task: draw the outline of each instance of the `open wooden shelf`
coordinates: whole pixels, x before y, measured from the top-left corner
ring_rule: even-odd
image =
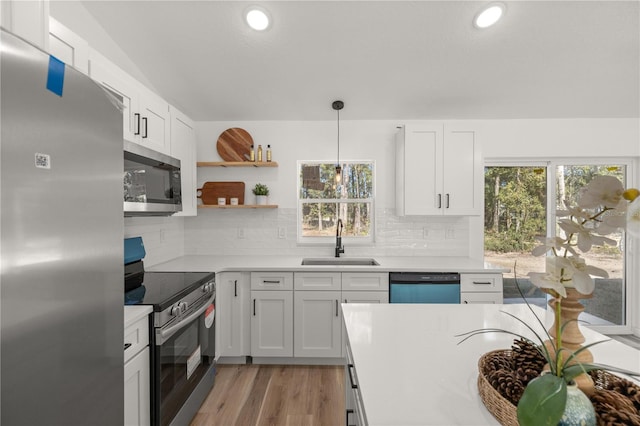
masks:
[[[197,162],[197,167],[278,167],[278,162],[259,162],[243,161],[241,162]]]
[[[196,206],[200,209],[258,209],[273,209],[278,208],[278,205],[245,205],[247,204],[241,205],[227,205],[204,204]]]

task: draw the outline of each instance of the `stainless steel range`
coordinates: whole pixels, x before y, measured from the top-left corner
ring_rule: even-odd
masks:
[[[153,319],[150,329],[153,346],[151,353],[151,419],[153,425],[183,425],[189,423],[214,385],[215,372],[215,273],[169,272],[145,272],[142,260],[145,254],[142,241],[139,237],[125,240],[125,304],[153,305]]]

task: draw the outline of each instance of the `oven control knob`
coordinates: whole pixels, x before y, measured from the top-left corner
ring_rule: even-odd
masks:
[[[176,316],[180,315],[182,311],[181,310],[180,304],[177,304],[172,307],[170,312],[171,316]]]
[[[188,307],[188,306],[187,302],[180,302],[179,304],[181,313],[185,313],[187,311]]]
[[[213,292],[213,286],[214,286],[213,282],[207,282],[209,283],[204,284],[202,288],[203,292],[208,293]]]

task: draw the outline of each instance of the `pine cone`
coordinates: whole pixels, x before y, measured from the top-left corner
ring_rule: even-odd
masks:
[[[611,425],[640,426],[640,416],[632,401],[614,390],[608,390],[602,389],[595,392],[590,398],[593,404],[596,414],[598,425]]]
[[[504,369],[508,370],[512,368],[512,362],[511,357],[505,355],[499,354],[494,354],[485,361],[483,373],[487,376],[492,372],[497,370]]]
[[[516,371],[516,376],[521,382],[525,388],[529,382],[535,378],[540,376],[541,370],[536,369],[519,367]]]
[[[516,373],[510,369],[501,369],[490,372],[487,378],[489,382],[501,395],[514,404],[517,404],[521,397],[524,391],[524,387],[521,381],[517,378]]]
[[[537,371],[536,377],[541,373],[543,368],[546,363],[545,359],[534,344],[526,340],[520,339],[518,340],[514,340],[512,347],[512,355],[514,366],[514,370],[518,370],[522,368],[524,372],[530,370]]]

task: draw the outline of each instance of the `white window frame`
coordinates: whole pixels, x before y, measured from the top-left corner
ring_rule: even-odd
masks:
[[[341,160],[340,164],[371,164],[373,172],[372,175],[372,185],[371,198],[351,199],[304,199],[300,197],[301,191],[301,186],[300,177],[302,165],[329,164],[334,163],[330,160],[298,160],[296,177],[297,181],[296,187],[297,209],[297,241],[298,245],[320,246],[334,246],[336,242],[335,236],[322,236],[304,237],[302,227],[302,212],[303,204],[314,200],[318,202],[335,203],[371,203],[371,214],[370,234],[366,237],[342,236],[342,242],[351,246],[372,246],[375,242],[375,218],[376,214],[375,207],[376,175],[376,165],[374,160]]]
[[[639,188],[637,167],[638,163],[636,159],[621,157],[582,157],[570,158],[560,157],[547,160],[513,158],[485,159],[484,167],[496,167],[539,166],[547,168],[547,235],[553,235],[555,231],[556,216],[555,207],[556,200],[555,171],[558,165],[594,165],[617,164],[624,165],[626,169],[625,176],[626,180],[623,184],[625,188]],[[640,282],[640,264],[637,252],[640,247],[640,240],[625,233],[625,245],[627,253],[625,259],[625,264],[624,325],[615,325],[611,326],[583,324],[603,334],[638,334],[640,319],[632,306],[640,306],[640,292],[634,283]]]

